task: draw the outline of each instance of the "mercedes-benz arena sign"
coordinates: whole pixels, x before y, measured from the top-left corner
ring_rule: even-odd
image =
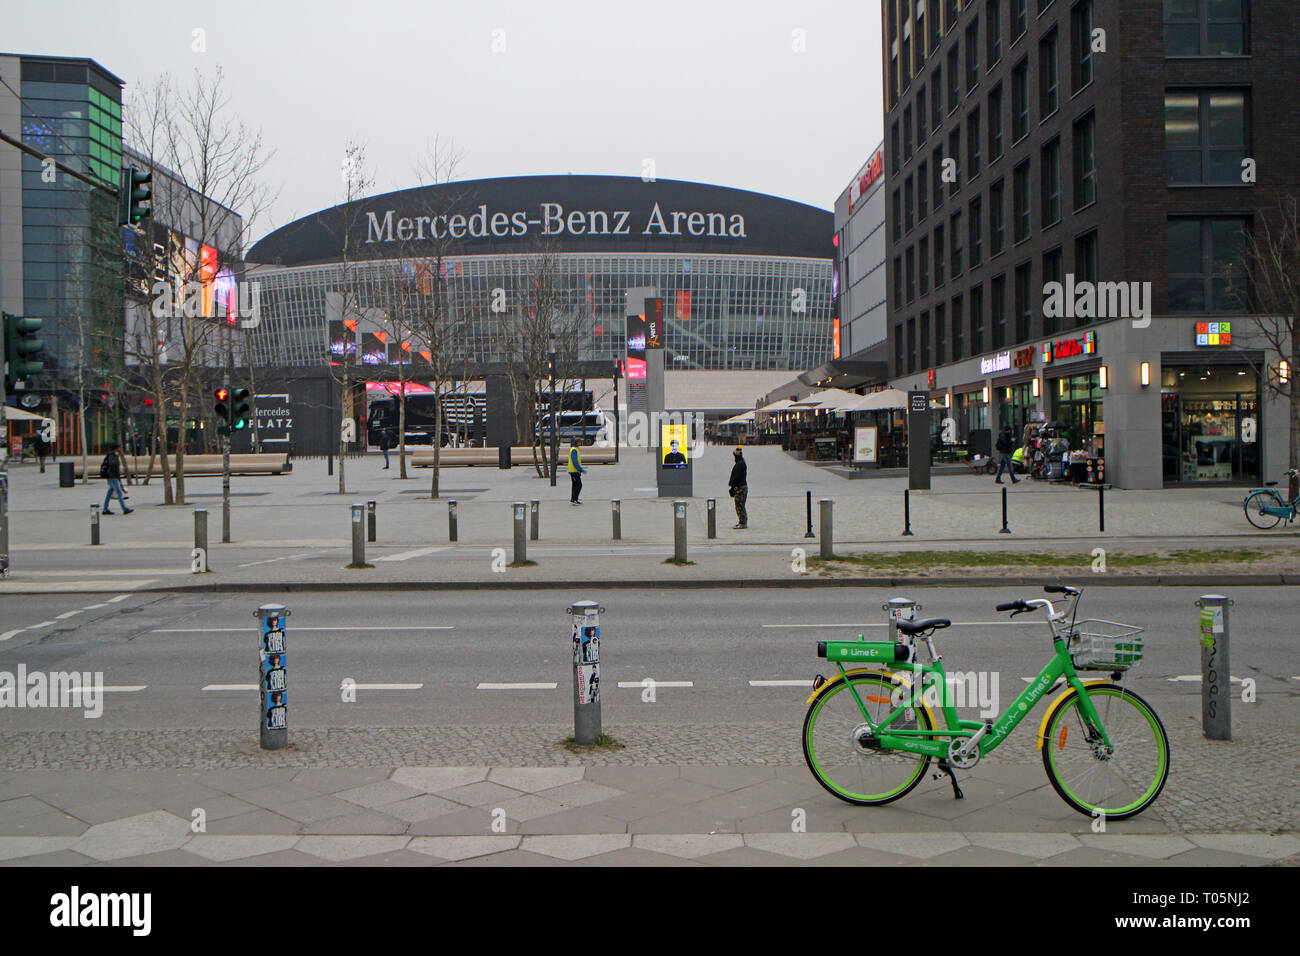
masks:
[[[287,266],[341,261],[345,244],[354,258],[402,258],[429,255],[436,250],[462,255],[529,253],[544,247],[557,252],[662,252],[831,258],[832,213],[800,203],[746,191],[698,183],[605,176],[538,176],[477,180],[410,189],[359,200],[297,220],[263,238],[249,251],[249,261]]]

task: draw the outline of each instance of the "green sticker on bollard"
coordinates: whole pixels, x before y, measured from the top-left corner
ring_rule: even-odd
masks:
[[[1219,623],[1218,630],[1222,631],[1221,616],[1221,608],[1204,607],[1200,612],[1200,645],[1209,648],[1213,648],[1215,644],[1214,634],[1217,616]]]

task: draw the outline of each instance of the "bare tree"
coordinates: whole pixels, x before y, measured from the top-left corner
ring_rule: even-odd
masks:
[[[1300,270],[1300,197],[1289,195],[1282,199],[1275,210],[1261,211],[1245,239],[1245,268],[1251,316],[1251,332],[1265,347],[1265,366],[1255,370],[1269,391],[1288,402],[1288,468],[1300,469]],[[1288,496],[1293,500],[1300,491],[1300,478],[1291,477]]]

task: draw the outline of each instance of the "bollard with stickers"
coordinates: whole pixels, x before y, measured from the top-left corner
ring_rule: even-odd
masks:
[[[1208,739],[1231,740],[1231,684],[1229,650],[1229,608],[1234,602],[1225,596],[1217,594],[1203,595],[1195,602],[1200,611],[1201,678],[1203,735]]]
[[[597,743],[602,734],[602,721],[599,682],[600,631],[599,616],[605,609],[594,602],[579,600],[565,610],[572,618],[573,674],[574,686],[574,743],[587,746]]]
[[[285,619],[292,613],[286,606],[278,604],[266,604],[253,613],[260,621],[259,676],[260,698],[259,723],[261,748],[271,750],[284,748],[288,744],[287,723],[287,656]]]
[[[903,641],[903,637],[898,630],[898,622],[915,620],[916,612],[922,609],[922,605],[909,598],[901,597],[895,597],[882,605],[882,609],[888,613],[888,624],[890,631],[890,639],[896,643]]]
[[[453,499],[448,501],[448,541],[453,542],[458,542],[458,528],[457,501]]]

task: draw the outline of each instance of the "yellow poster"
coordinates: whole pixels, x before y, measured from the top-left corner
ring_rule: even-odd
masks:
[[[683,424],[671,424],[665,423],[661,426],[661,442],[662,466],[668,468],[685,468],[688,464],[688,452],[687,427]]]

